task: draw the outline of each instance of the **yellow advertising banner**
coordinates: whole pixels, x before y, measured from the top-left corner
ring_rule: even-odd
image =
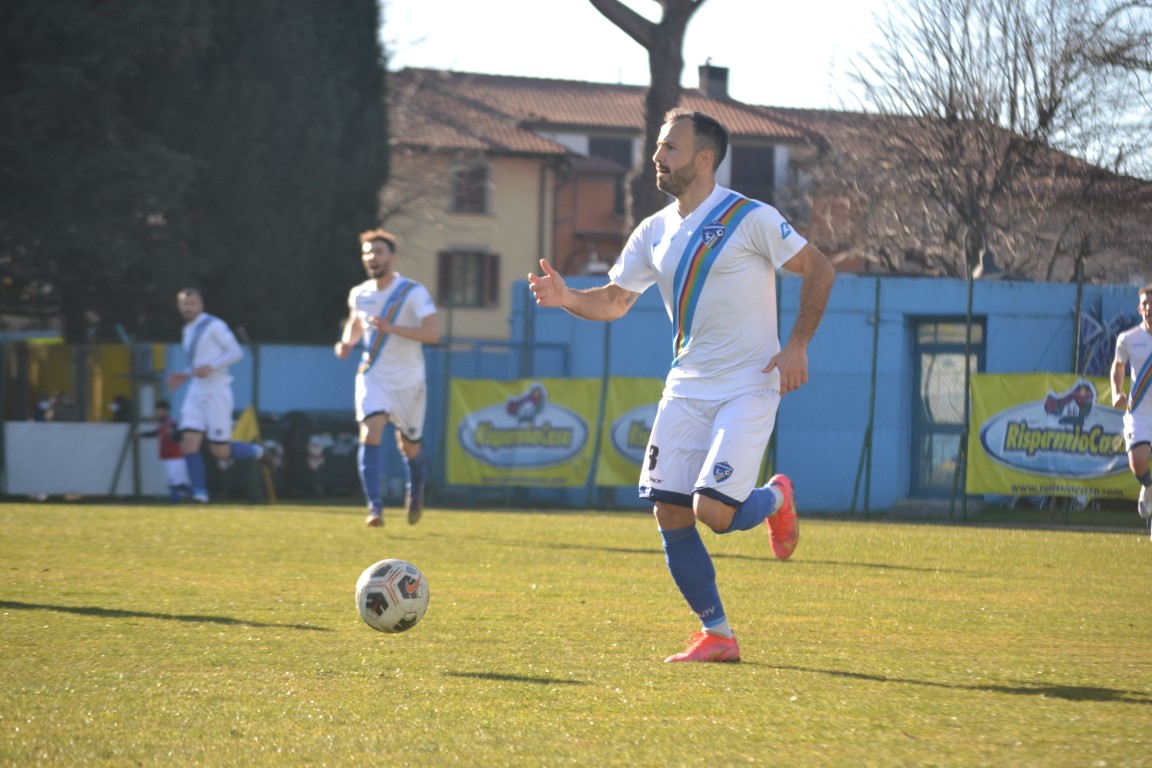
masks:
[[[605,424],[601,435],[599,463],[597,469],[596,484],[600,486],[636,485],[664,384],[663,379],[622,377],[609,379],[605,405]]]
[[[971,380],[972,405],[968,449],[967,486],[968,493],[1022,496],[1081,496],[1093,498],[1136,498],[1139,486],[1130,476],[1122,433],[1122,411],[1112,408],[1111,383],[1105,378],[1083,377],[1072,374],[1037,373],[1033,374],[975,374]]]
[[[599,406],[600,379],[550,379],[501,381],[491,380],[453,380],[450,391],[447,481],[452,484],[489,486],[580,487],[586,484],[590,472]]]

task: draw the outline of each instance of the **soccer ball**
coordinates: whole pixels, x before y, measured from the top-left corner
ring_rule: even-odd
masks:
[[[385,633],[399,633],[409,630],[419,622],[427,608],[429,600],[428,584],[422,572],[413,564],[397,559],[383,559],[363,570],[356,584],[356,604],[361,617],[372,628]]]

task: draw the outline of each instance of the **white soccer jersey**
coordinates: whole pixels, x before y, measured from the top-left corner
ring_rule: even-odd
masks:
[[[727,398],[766,387],[779,390],[779,373],[761,373],[780,348],[776,317],[775,272],[807,243],[771,205],[749,199],[719,185],[687,218],[681,219],[674,203],[645,220],[636,228],[609,274],[612,283],[638,294],[656,282],[673,325],[673,361],[663,394],[707,400]]]
[[[392,282],[382,290],[377,288],[375,280],[368,280],[352,288],[348,297],[349,308],[361,321],[364,331],[361,341],[364,346],[361,368],[367,381],[390,390],[407,388],[423,383],[425,379],[425,362],[422,343],[393,333],[382,336],[367,321],[371,316],[383,317],[393,325],[419,327],[423,319],[438,312],[429,293],[423,285],[395,273]]]
[[[229,389],[233,378],[227,368],[242,359],[243,351],[229,327],[221,318],[202,312],[198,317],[183,327],[182,342],[190,370],[207,364],[214,369],[207,377],[190,377],[189,394]]]
[[[1152,418],[1152,335],[1141,324],[1123,332],[1117,337],[1115,361],[1129,366],[1132,383],[1129,397],[1132,413]]]

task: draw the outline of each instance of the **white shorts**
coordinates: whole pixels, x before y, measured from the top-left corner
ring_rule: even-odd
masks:
[[[175,487],[191,485],[187,469],[187,464],[184,458],[162,459],[169,487]]]
[[[743,503],[757,485],[766,448],[773,430],[780,397],[777,390],[765,389],[724,400],[716,401],[664,396],[661,400],[652,428],[639,483],[640,498],[692,508],[692,494],[699,492],[733,506]]]
[[[355,383],[356,420],[362,423],[367,417],[378,414],[386,414],[393,425],[409,442],[419,442],[422,438],[427,405],[427,388],[423,383],[413,387],[387,391],[366,378],[363,374],[357,374]]]
[[[1137,414],[1126,411],[1123,416],[1123,434],[1127,451],[1130,452],[1135,445],[1142,443],[1152,444],[1152,416],[1143,413]]]
[[[230,442],[233,429],[233,394],[229,387],[204,391],[189,390],[181,408],[180,429],[205,433],[210,442],[219,443]]]

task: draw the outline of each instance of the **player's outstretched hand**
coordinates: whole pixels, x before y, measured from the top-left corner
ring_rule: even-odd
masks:
[[[565,295],[567,291],[566,284],[563,278],[549,263],[546,259],[541,259],[540,264],[544,275],[540,276],[530,273],[528,277],[530,289],[534,295],[537,305],[545,307],[563,307]]]

